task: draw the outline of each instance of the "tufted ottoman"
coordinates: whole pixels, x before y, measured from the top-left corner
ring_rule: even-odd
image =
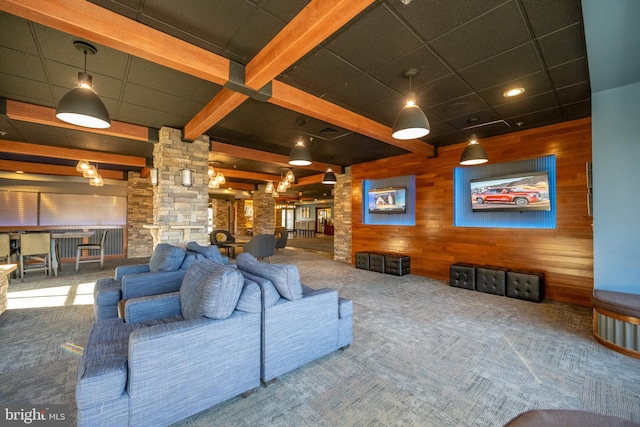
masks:
[[[505,295],[505,278],[506,274],[504,270],[497,267],[478,267],[476,270],[476,291],[503,296]]]
[[[506,272],[506,296],[513,298],[541,303],[544,298],[544,277],[542,274],[522,271],[510,271],[512,270]]]

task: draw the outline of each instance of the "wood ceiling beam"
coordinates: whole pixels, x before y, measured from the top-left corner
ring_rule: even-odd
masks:
[[[0,0],[0,10],[81,38],[92,41],[155,63],[223,86],[229,79],[230,60],[142,24],[84,0],[70,0],[48,1],[44,5],[41,0]]]
[[[86,160],[90,162],[99,163],[128,166],[138,168],[144,168],[146,163],[146,159],[141,157],[128,156],[116,154],[105,153],[43,145],[32,144],[6,140],[0,140],[0,152],[24,155],[55,158],[70,160]]]
[[[227,169],[215,168],[216,172],[222,172],[225,176],[225,178],[236,178],[252,180],[263,181],[272,181],[277,182],[281,180],[281,176],[279,175],[262,173],[254,172],[242,171],[235,169]],[[222,184],[223,186],[226,184]]]
[[[289,168],[304,169],[325,172],[329,164],[318,162],[313,162],[311,165],[302,167],[298,166],[293,166],[288,163],[288,156],[233,145],[215,141],[211,141],[211,153],[218,153],[230,156],[253,161],[275,164],[284,168]],[[341,170],[341,166],[337,165],[330,165],[337,171]]]
[[[231,90],[224,87],[212,100],[185,125],[184,130],[184,139],[193,141],[206,132],[213,126],[245,101],[249,96]]]
[[[27,173],[50,175],[73,176],[82,177],[82,174],[76,171],[75,167],[26,162],[6,160],[0,160],[0,170],[7,171],[21,171]],[[100,169],[99,172],[102,177],[108,179],[123,180],[125,175],[123,171],[119,171]]]
[[[338,30],[376,0],[313,0],[283,28],[247,65],[245,71],[245,84],[256,90],[260,89]]]
[[[277,105],[344,128],[406,150],[410,152],[430,156],[434,156],[434,147],[427,143],[418,139],[410,140],[397,140],[391,137],[392,129],[379,123],[339,106],[278,81],[274,80],[272,84],[272,96],[268,102]]]
[[[6,102],[6,116],[12,119],[63,128],[130,139],[145,142],[149,142],[149,128],[122,122],[115,121],[111,120],[111,127],[106,129],[96,129],[78,126],[59,120],[55,115],[55,109],[7,99]]]
[[[220,189],[224,190],[230,188],[234,190],[249,191],[254,191],[255,189],[255,184],[245,183],[235,182],[231,181],[231,182],[227,181],[226,183],[222,185]]]

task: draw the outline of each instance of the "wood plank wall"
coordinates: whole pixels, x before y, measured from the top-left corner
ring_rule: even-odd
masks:
[[[463,262],[545,272],[547,299],[589,306],[593,285],[593,243],[592,218],[588,216],[586,196],[586,162],[591,162],[591,119],[588,118],[480,140],[487,151],[490,163],[499,163],[528,159],[554,154],[556,158],[557,181],[556,186],[557,220],[555,229],[522,229],[453,227],[453,169],[459,166],[458,161],[466,143],[439,148],[437,158],[426,158],[421,155],[410,154],[352,166],[352,225],[353,229],[352,264],[358,251],[373,251],[405,254],[411,256],[411,273],[448,281],[450,264]],[[364,225],[362,215],[362,181],[366,179],[379,179],[405,175],[416,175],[416,226]]]

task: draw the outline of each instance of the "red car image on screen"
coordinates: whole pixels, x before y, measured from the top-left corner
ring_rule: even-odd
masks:
[[[517,206],[526,206],[530,204],[544,201],[548,199],[548,194],[539,190],[527,190],[519,188],[501,187],[503,188],[493,188],[487,189],[480,193],[472,194],[473,200],[476,204],[490,203],[513,204]]]

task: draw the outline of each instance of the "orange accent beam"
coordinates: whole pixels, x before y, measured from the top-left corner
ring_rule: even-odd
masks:
[[[112,136],[135,140],[145,142],[149,141],[148,137],[149,131],[147,127],[140,126],[116,121],[111,121],[111,127],[106,129],[95,129],[77,126],[60,120],[55,116],[55,109],[6,99],[6,113],[9,118],[17,120],[63,128]]]
[[[207,131],[213,126],[245,101],[249,96],[223,88],[212,100],[185,125],[184,130],[184,138],[187,140],[194,140]]]
[[[246,86],[258,90],[296,62],[356,16],[375,1],[373,0],[313,0],[274,37],[246,66],[245,79]]]
[[[81,176],[83,175],[76,171],[75,167],[55,165],[5,160],[0,160],[0,170],[9,171],[21,171],[27,173],[50,175],[73,176],[83,177]],[[99,172],[102,177],[107,179],[122,180],[124,179],[124,172],[111,170],[100,169]]]
[[[146,163],[145,158],[115,154],[57,147],[54,146],[40,145],[4,140],[0,140],[0,152],[25,155],[29,155],[62,159],[73,160],[86,160],[90,162],[103,163],[128,166],[139,168],[144,168]]]
[[[316,174],[318,175],[313,175],[305,177],[299,178],[298,178],[296,183],[292,184],[292,188],[293,187],[308,185],[313,184],[317,184],[321,183],[324,176],[324,174]]]
[[[272,174],[260,173],[254,172],[242,171],[235,169],[224,169],[216,168],[216,172],[222,172],[225,176],[225,178],[236,178],[252,180],[263,181],[273,181],[277,182],[281,180],[281,176]],[[223,187],[227,184],[222,184]]]
[[[314,96],[274,79],[272,83],[272,96],[268,102],[288,109],[299,112],[323,121],[330,123],[406,150],[411,152],[430,156],[434,156],[434,147],[427,143],[417,139],[411,140],[397,140],[391,137],[392,129],[372,120],[322,99]]]
[[[228,81],[230,60],[198,47],[84,0],[69,0],[47,1],[45,5],[41,0],[0,0],[0,10],[78,37],[83,38],[187,74],[221,85]]]
[[[224,143],[215,141],[211,141],[211,152],[223,154],[233,157],[266,163],[276,164],[284,168],[304,169],[325,172],[329,164],[317,162],[313,162],[311,165],[302,167],[289,165],[288,162],[289,156],[282,155]],[[341,170],[341,167],[337,165],[331,165],[334,172]]]
[[[228,189],[230,188],[235,190],[248,191],[253,191],[255,188],[255,184],[247,183],[231,182],[227,181],[226,183],[221,185],[220,190]]]

